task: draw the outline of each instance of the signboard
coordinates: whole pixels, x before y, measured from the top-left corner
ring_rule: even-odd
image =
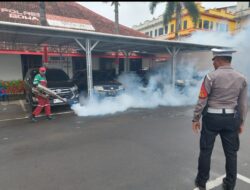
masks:
[[[155,57],[154,61],[157,62],[164,62],[168,61],[171,57],[169,56],[167,57]]]
[[[94,27],[92,25],[89,21],[85,19],[81,19],[75,18],[66,17],[55,15],[46,14],[47,23],[51,26],[76,29],[84,30],[95,31]],[[2,8],[0,9],[1,13],[7,13],[9,17],[10,18],[24,20],[28,20],[35,21],[39,22],[40,17],[40,13],[24,11],[19,11],[14,9]]]
[[[19,12],[18,10],[3,8],[1,8],[1,12],[3,13],[7,13],[5,12],[9,13],[9,18],[19,19],[30,20],[35,21],[33,20],[38,21],[39,21],[40,14],[35,12],[29,12],[25,11]]]
[[[88,20],[82,19],[73,18],[65,17],[54,15],[48,15],[50,14],[46,15],[48,24],[51,26],[62,27],[67,28],[71,28],[85,30],[95,31],[94,27],[91,24]]]

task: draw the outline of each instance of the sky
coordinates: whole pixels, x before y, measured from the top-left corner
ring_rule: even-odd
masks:
[[[152,15],[149,10],[149,2],[144,1],[146,2],[120,2],[119,11],[119,23],[128,27],[131,27],[138,24],[142,23],[147,20],[152,20],[150,19],[156,18],[164,12],[165,4],[165,3],[158,4],[155,10],[155,13]],[[104,1],[96,2],[90,2],[83,1],[85,2],[77,2],[79,3],[91,10],[113,21],[114,21],[114,8],[115,7],[111,6],[111,2],[109,2],[105,3]],[[202,7],[203,5],[206,9],[213,8],[218,8],[227,6],[236,5],[236,2],[202,2]]]

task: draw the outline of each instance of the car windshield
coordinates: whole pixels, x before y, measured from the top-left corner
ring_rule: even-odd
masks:
[[[110,81],[114,80],[114,77],[111,76],[103,73],[93,73],[93,80],[94,82],[105,81]]]
[[[103,81],[101,82],[108,81],[113,81],[115,78],[115,71],[114,73],[111,69],[111,71],[94,71],[92,72],[93,80],[94,83],[97,82]],[[80,71],[75,73],[73,79],[76,80],[80,80],[84,79],[87,80],[87,72],[85,69],[84,71]]]
[[[46,79],[49,81],[68,81],[69,79],[68,75],[63,71],[61,70],[52,69],[48,69],[46,72]]]

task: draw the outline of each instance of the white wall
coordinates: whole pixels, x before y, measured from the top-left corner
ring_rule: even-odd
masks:
[[[22,77],[22,73],[21,56],[19,55],[8,55],[4,54],[6,55],[0,55],[0,80],[8,81],[9,80],[18,80],[24,78]]]
[[[142,61],[142,69],[151,67],[152,65],[152,59],[150,58],[143,58]]]

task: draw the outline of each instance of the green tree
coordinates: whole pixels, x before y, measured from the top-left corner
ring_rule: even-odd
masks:
[[[119,2],[115,1],[112,1],[111,4],[111,6],[114,6],[115,18],[115,28],[114,32],[115,34],[119,34]],[[120,74],[119,73],[119,59],[118,55],[119,53],[117,50],[116,54],[115,63],[116,63],[115,65],[116,75]]]
[[[118,1],[112,1],[111,4],[111,6],[114,6],[115,18],[115,28],[114,32],[115,34],[119,34],[119,5],[120,5]],[[109,3],[107,2],[106,2],[104,3]]]
[[[166,5],[165,10],[163,14],[163,19],[164,25],[167,25],[171,20],[174,14],[176,14],[175,25],[175,37],[177,41],[179,37],[179,35],[178,34],[181,28],[181,18],[182,8],[186,8],[188,12],[192,19],[194,25],[195,27],[199,19],[200,13],[199,15],[199,11],[195,3],[194,2],[190,2],[186,1],[188,2],[166,2]],[[149,8],[151,12],[151,14],[153,14],[157,5],[162,2],[155,1],[150,3]]]
[[[112,2],[111,6],[113,6],[114,4],[115,10],[114,8],[115,16],[115,33],[118,34],[119,34],[119,2]]]

